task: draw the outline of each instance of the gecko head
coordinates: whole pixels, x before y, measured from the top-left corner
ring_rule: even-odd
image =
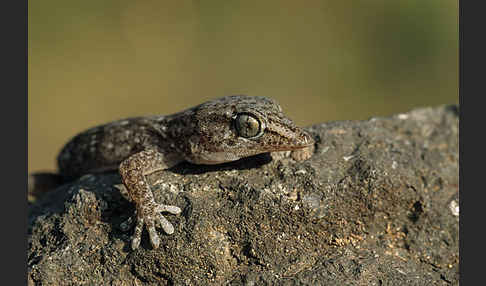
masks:
[[[314,141],[310,135],[284,115],[281,108],[275,100],[269,98],[239,95],[234,95],[221,98],[204,103],[194,109],[193,119],[195,123],[193,135],[189,139],[189,146],[191,156],[186,160],[198,164],[217,164],[237,160],[241,158],[267,152],[296,150],[313,145]]]

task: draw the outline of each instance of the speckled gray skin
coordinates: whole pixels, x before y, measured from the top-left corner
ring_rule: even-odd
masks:
[[[178,215],[181,211],[179,207],[156,203],[145,176],[156,171],[167,169],[183,161],[187,161],[196,164],[219,164],[262,153],[278,151],[292,151],[291,156],[297,160],[305,160],[312,155],[314,141],[311,136],[297,126],[283,114],[280,106],[271,98],[236,95],[216,99],[172,115],[131,118],[117,121],[89,129],[76,136],[63,148],[58,157],[60,175],[73,178],[88,173],[119,169],[129,197],[136,204],[136,226],[132,241],[132,250],[139,247],[143,225],[146,225],[152,246],[158,248],[160,241],[155,227],[160,226],[169,234],[174,232],[174,228],[160,212],[167,212]]]

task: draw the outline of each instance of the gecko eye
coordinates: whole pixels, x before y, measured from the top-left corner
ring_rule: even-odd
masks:
[[[239,136],[246,138],[253,139],[258,137],[263,134],[263,130],[262,125],[258,118],[251,114],[246,113],[242,113],[235,116],[235,127],[237,131]]]

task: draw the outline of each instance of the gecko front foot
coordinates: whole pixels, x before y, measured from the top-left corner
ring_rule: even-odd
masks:
[[[140,244],[143,227],[145,225],[149,233],[151,243],[154,249],[159,247],[160,241],[159,237],[155,229],[156,226],[163,228],[166,233],[171,234],[174,232],[174,227],[160,212],[168,212],[174,214],[181,214],[181,209],[175,206],[160,204],[155,202],[153,194],[147,181],[145,176],[159,170],[164,170],[173,165],[176,161],[172,160],[167,162],[168,158],[162,153],[154,149],[148,149],[143,151],[136,153],[120,163],[119,170],[124,187],[122,188],[118,187],[124,197],[128,197],[130,201],[134,202],[136,206],[136,224],[132,240],[131,246],[133,250],[137,249]]]
[[[172,214],[180,214],[181,210],[179,207],[170,205],[158,204],[156,203],[149,206],[137,207],[136,216],[136,224],[132,240],[131,246],[133,250],[137,249],[139,247],[141,239],[141,233],[145,224],[150,237],[151,246],[155,249],[159,247],[160,241],[159,237],[155,229],[156,225],[160,227],[168,234],[172,234],[174,232],[174,228],[172,224],[160,213],[163,212],[168,212]]]

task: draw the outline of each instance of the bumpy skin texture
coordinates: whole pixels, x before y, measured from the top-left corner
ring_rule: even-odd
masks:
[[[139,247],[143,226],[146,225],[152,246],[158,248],[160,241],[155,226],[161,226],[168,235],[174,232],[174,228],[160,212],[178,214],[182,211],[178,207],[156,203],[149,185],[144,176],[156,171],[167,169],[183,161],[187,161],[196,164],[219,164],[262,153],[278,151],[292,151],[291,157],[297,160],[305,160],[312,155],[314,141],[310,135],[296,125],[282,113],[281,107],[272,99],[264,97],[255,97],[240,95],[234,95],[212,100],[173,115],[130,118],[92,128],[76,136],[63,148],[58,157],[58,164],[61,175],[73,178],[89,173],[118,169],[129,198],[136,206],[136,225],[132,241],[132,250]]]

